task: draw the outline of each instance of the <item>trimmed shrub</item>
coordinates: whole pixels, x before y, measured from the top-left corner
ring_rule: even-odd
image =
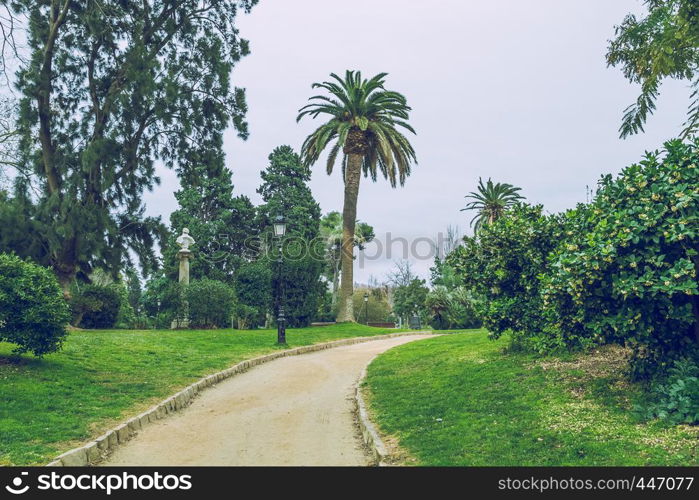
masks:
[[[17,345],[16,353],[32,352],[36,357],[58,350],[67,334],[66,327],[70,319],[69,308],[55,277],[50,270],[29,262],[24,261],[14,255],[0,254],[0,341],[6,341]]]
[[[235,313],[236,296],[233,288],[223,282],[207,279],[194,280],[184,288],[188,307],[189,326],[195,328],[217,328],[229,326],[232,318]]]

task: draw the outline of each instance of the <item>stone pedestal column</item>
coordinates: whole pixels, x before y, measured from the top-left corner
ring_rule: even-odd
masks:
[[[182,286],[187,286],[190,281],[190,267],[189,262],[192,256],[192,252],[187,249],[182,249],[176,254],[179,261],[179,284]],[[183,299],[183,311],[181,311],[181,317],[172,321],[171,329],[186,328],[189,326],[188,311],[188,302]],[[182,288],[181,292],[185,292]]]
[[[179,282],[181,286],[181,293],[184,293],[184,289],[189,283],[189,261],[193,255],[189,248],[195,241],[189,234],[188,228],[183,228],[182,234],[175,240],[181,249],[177,252],[177,257],[179,261]],[[179,318],[174,320],[171,325],[171,329],[180,328],[186,328],[189,326],[188,311],[188,302],[183,298],[182,303],[183,310],[179,312]]]
[[[179,251],[177,255],[179,262],[179,283],[182,285],[188,285],[190,281],[189,278],[189,261],[192,256],[192,252],[184,249]]]

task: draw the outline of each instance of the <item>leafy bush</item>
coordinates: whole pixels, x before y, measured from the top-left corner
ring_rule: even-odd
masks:
[[[450,328],[465,329],[480,328],[482,325],[482,320],[476,311],[477,301],[473,298],[471,293],[464,287],[458,287],[450,292],[449,303],[449,307],[447,311],[447,317],[450,323]]]
[[[82,286],[77,292],[74,292],[71,301],[71,307],[73,314],[73,324],[82,328],[95,329],[113,328],[116,324],[122,302],[122,297],[117,289],[114,285],[110,285],[104,286],[92,284]]]
[[[561,223],[559,217],[544,215],[542,206],[533,206],[521,203],[513,206],[505,215],[492,223],[483,226],[476,237],[464,237],[464,244],[449,254],[446,260],[447,265],[453,268],[459,277],[462,285],[476,297],[477,316],[481,317],[492,338],[499,338],[505,331],[510,331],[514,342],[522,342],[525,338],[530,342],[534,339],[534,348],[543,349],[539,343],[550,337],[546,332],[548,328],[539,288],[539,276],[547,272],[549,255],[560,239]]]
[[[552,323],[567,344],[584,338],[597,342],[612,342],[631,346],[635,352],[634,368],[636,376],[647,376],[668,366],[668,360],[686,355],[699,341],[699,150],[699,139],[690,144],[674,141],[665,143],[665,153],[648,153],[642,161],[627,168],[615,179],[608,175],[602,178],[597,194],[591,205],[570,213],[564,244],[560,245],[551,257],[551,273],[543,277],[543,298],[551,315]]]
[[[47,269],[32,263],[24,261],[14,255],[0,254],[0,340],[18,345],[14,352],[19,353],[30,352],[38,356],[59,350],[66,334],[66,326],[70,319],[69,308],[54,275]]]
[[[141,300],[145,313],[151,320],[155,322],[157,328],[169,328],[173,320],[180,316],[183,312],[183,293],[181,287],[178,282],[174,281],[166,276],[162,275],[150,279],[147,283]]]
[[[651,391],[651,401],[647,406],[635,408],[646,418],[657,418],[669,421],[676,424],[684,423],[689,424],[699,424],[699,365],[693,360],[689,358],[683,358],[674,362],[673,366],[668,371],[668,377],[663,381],[655,385]]]
[[[320,279],[324,263],[319,257],[323,255],[325,250],[321,240],[316,239],[306,242],[301,240],[296,236],[287,236],[284,245],[284,259],[282,273],[284,284],[284,291],[285,313],[288,327],[307,327],[317,314],[318,305],[327,286]],[[272,289],[276,291],[278,284],[277,263],[273,263]],[[273,314],[276,316],[276,309]]]
[[[333,296],[332,292],[331,292],[326,289],[319,297],[318,309],[314,318],[313,317],[314,321],[323,322],[331,322],[335,321],[336,317],[335,310],[334,312]]]
[[[237,329],[246,329],[251,328],[254,320],[259,314],[258,310],[255,308],[244,304],[238,303],[235,308],[235,316],[237,324]]]
[[[235,313],[236,296],[233,288],[223,282],[207,279],[202,279],[193,281],[184,288],[186,300],[188,305],[188,314],[190,327],[199,328],[210,328],[225,327],[230,325],[231,319]]]
[[[431,315],[430,324],[433,329],[439,330],[448,329],[459,329],[478,328],[483,325],[474,308],[474,301],[470,292],[463,287],[458,287],[450,291],[444,286],[438,285],[426,295],[425,306]]]
[[[110,286],[116,291],[120,298],[120,302],[118,314],[115,323],[115,328],[134,328],[137,323],[137,315],[135,310],[131,303],[127,286],[124,283],[120,282]]]
[[[235,287],[237,298],[237,302],[255,309],[257,313],[250,321],[249,326],[252,327],[264,324],[266,314],[271,308],[272,297],[271,286],[272,275],[269,261],[265,259],[260,260],[244,264],[236,271]]]

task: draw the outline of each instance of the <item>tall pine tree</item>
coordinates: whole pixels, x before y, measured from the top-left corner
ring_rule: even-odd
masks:
[[[276,215],[283,215],[287,224],[287,234],[285,240],[283,265],[281,272],[284,282],[285,312],[289,326],[307,326],[314,318],[317,312],[320,295],[324,292],[324,284],[319,280],[325,264],[325,252],[324,243],[320,235],[321,211],[307,184],[311,177],[310,169],[302,165],[299,157],[290,146],[279,146],[269,156],[269,166],[261,174],[263,182],[257,191],[266,203],[258,208],[263,240],[269,242],[270,253],[265,257],[272,264],[273,290],[277,290],[279,285],[276,258],[276,244],[272,239],[271,225]]]
[[[245,91],[231,86],[230,75],[235,62],[248,53],[248,43],[240,38],[233,22],[240,9],[249,10],[257,0],[160,0],[97,2],[15,0],[9,3],[13,15],[26,21],[29,57],[18,73],[17,86],[22,95],[19,120],[23,162],[33,170],[36,181],[33,187],[32,234],[41,249],[40,262],[53,268],[67,294],[73,278],[87,275],[97,266],[116,274],[132,249],[147,269],[155,264],[154,243],[161,227],[159,220],[144,217],[143,191],[156,186],[155,161],[160,160],[170,167],[181,163],[192,148],[216,149],[222,131],[231,123],[243,138],[247,137]]]

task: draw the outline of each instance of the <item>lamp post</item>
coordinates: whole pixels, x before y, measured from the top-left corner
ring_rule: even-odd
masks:
[[[284,219],[280,214],[275,219],[273,225],[274,236],[278,241],[278,280],[277,291],[278,311],[277,326],[278,330],[277,334],[277,344],[286,344],[285,333],[285,319],[283,305],[283,277],[282,273],[283,267],[283,240],[286,230],[286,223]]]
[[[161,304],[161,300],[159,298],[156,302],[157,306],[157,311],[155,316],[154,319],[153,329],[156,330],[157,328],[157,322],[159,318]]]
[[[365,308],[365,323],[368,327],[368,306],[369,294],[366,292],[365,291],[363,298],[364,298]]]

